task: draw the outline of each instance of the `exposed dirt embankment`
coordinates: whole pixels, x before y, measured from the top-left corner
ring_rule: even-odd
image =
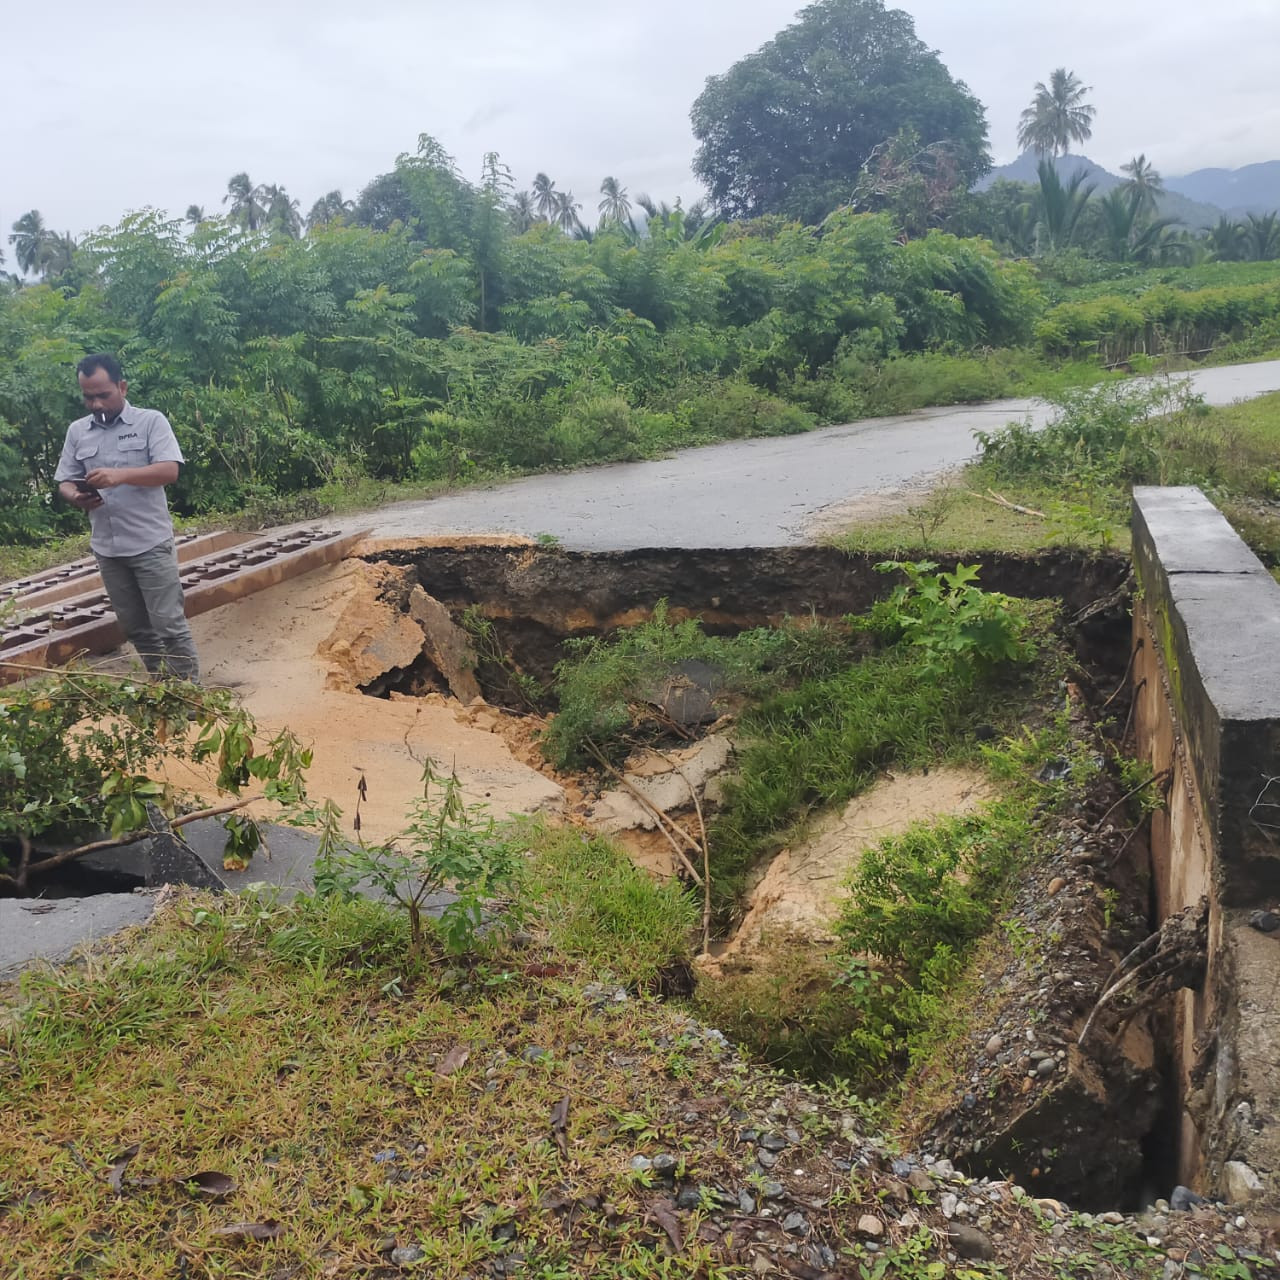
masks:
[[[529,546],[479,545],[445,547],[365,543],[361,553],[368,560],[411,567],[424,590],[456,613],[474,604],[493,622],[502,648],[524,670],[542,680],[550,676],[565,637],[606,632],[646,620],[655,602],[667,599],[672,621],[696,615],[710,631],[730,632],[812,614],[825,619],[862,611],[890,590],[893,580],[873,567],[882,557],[819,547],[711,550],[648,550],[592,554]],[[1113,590],[1128,574],[1125,558],[1059,550],[1032,557],[983,553],[983,587],[1034,599],[1059,598],[1069,614]],[[937,556],[946,567],[958,557]]]
[[[911,824],[973,813],[994,793],[983,776],[972,768],[944,767],[928,772],[885,776],[866,792],[854,798],[844,808],[819,820],[803,841],[784,849],[761,870],[760,878],[748,896],[745,914],[731,941],[717,954],[718,963],[726,969],[752,965],[775,954],[766,945],[771,934],[786,932],[793,940],[803,936],[819,947],[832,941],[832,925],[848,895],[844,884],[857,867],[863,852],[887,837],[903,833]]]

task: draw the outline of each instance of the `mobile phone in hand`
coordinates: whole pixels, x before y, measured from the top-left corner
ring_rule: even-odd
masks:
[[[72,482],[79,493],[95,497],[100,496],[100,491],[86,481],[81,479],[77,479]]]

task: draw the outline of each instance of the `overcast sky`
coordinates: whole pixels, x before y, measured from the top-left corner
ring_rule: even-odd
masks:
[[[51,6],[10,5],[0,27],[10,41],[0,91],[0,229],[32,207],[53,227],[75,233],[118,220],[127,209],[153,204],[180,216],[192,202],[218,212],[229,175],[245,169],[255,182],[281,182],[306,208],[329,188],[351,196],[426,131],[438,136],[469,178],[478,178],[483,153],[496,149],[523,187],[542,169],[594,214],[603,175],[660,199],[697,198],[689,109],[708,75],[721,72],[787,25],[802,6],[786,0],[449,0],[218,0],[198,5],[148,0],[56,0]],[[1087,154],[1112,170],[1141,150],[1167,177],[1205,166],[1233,167],[1280,157],[1280,85],[1274,63],[1280,44],[1280,0],[1168,0],[1150,7],[1105,0],[905,0],[920,36],[986,105],[997,163],[1014,158],[1016,120],[1038,81],[1063,64],[1092,86],[1099,118]]]

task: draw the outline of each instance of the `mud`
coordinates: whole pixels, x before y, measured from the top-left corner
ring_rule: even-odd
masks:
[[[479,707],[473,712],[442,696],[427,698],[372,698],[360,692],[361,683],[421,652],[425,636],[416,622],[399,613],[395,572],[350,559],[192,620],[207,683],[234,688],[265,733],[287,726],[316,751],[307,782],[314,801],[333,800],[350,816],[361,776],[367,779],[369,796],[361,811],[362,835],[372,841],[388,839],[401,830],[410,805],[420,795],[423,764],[429,759],[437,769],[456,768],[468,799],[486,803],[496,815],[563,811],[564,791],[555,781],[515,757],[503,737],[497,713]],[[210,794],[208,777],[176,765],[171,779],[193,794]],[[113,664],[129,664],[121,654]]]
[[[831,927],[849,896],[844,884],[855,870],[865,850],[919,822],[973,813],[994,794],[984,776],[973,770],[945,766],[927,773],[887,774],[869,790],[850,801],[841,812],[829,814],[817,822],[804,843],[784,849],[769,864],[748,896],[746,912],[732,939],[716,955],[720,967],[753,962],[753,956],[772,933],[784,932],[819,946],[833,942]]]

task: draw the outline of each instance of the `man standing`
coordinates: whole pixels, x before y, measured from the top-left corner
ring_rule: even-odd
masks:
[[[118,622],[152,675],[168,674],[196,683],[199,679],[199,662],[184,608],[172,524],[163,487],[177,480],[183,456],[168,420],[158,411],[135,408],[126,399],[127,384],[115,356],[98,354],[86,356],[76,368],[87,416],[70,424],[55,476],[61,498],[89,514],[92,529],[91,546]]]

